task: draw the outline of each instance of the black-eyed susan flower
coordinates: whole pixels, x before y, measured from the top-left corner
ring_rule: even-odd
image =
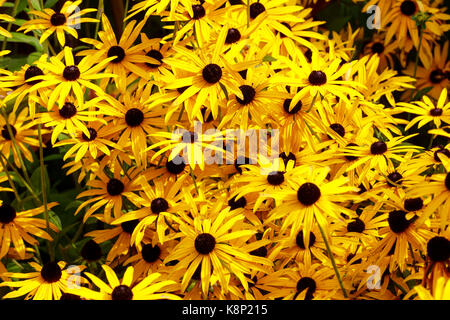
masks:
[[[89,209],[86,210],[83,221],[85,221],[97,210],[104,206],[104,219],[106,223],[111,223],[112,217],[117,218],[121,217],[124,197],[132,202],[137,197],[133,192],[137,187],[134,180],[129,177],[136,177],[138,173],[137,168],[132,168],[125,172],[126,174],[122,175],[120,168],[116,167],[114,171],[110,176],[104,171],[105,167],[103,165],[96,174],[96,179],[88,181],[87,185],[94,188],[84,191],[77,196],[78,198],[90,196],[94,196],[94,197],[83,202],[78,208],[74,214],[78,214],[85,206],[89,205]]]
[[[0,240],[1,245],[0,250],[0,257],[4,257],[7,253],[12,243],[21,259],[25,258],[26,249],[25,242],[31,245],[36,245],[40,242],[33,237],[39,237],[47,240],[52,241],[51,237],[45,230],[47,227],[47,223],[45,219],[34,217],[37,215],[42,214],[45,210],[43,206],[28,210],[18,211],[12,206],[6,203],[0,203],[0,222],[1,226],[0,231]],[[55,232],[59,230],[53,223],[49,222],[48,227]],[[47,209],[50,209],[58,204],[54,202],[47,204]]]
[[[104,127],[105,134],[108,134],[117,137],[117,144],[123,148],[130,145],[135,160],[138,166],[147,166],[147,157],[144,151],[148,148],[147,144],[148,136],[155,134],[164,128],[165,123],[163,117],[165,110],[159,107],[149,109],[145,103],[151,94],[151,86],[145,86],[139,87],[134,90],[124,91],[118,100],[111,97],[107,97],[110,106],[106,105],[100,108],[103,113],[107,115],[112,125]]]
[[[13,110],[16,110],[24,99],[28,97],[29,113],[32,118],[36,111],[36,100],[35,98],[49,95],[50,93],[48,88],[43,88],[36,90],[30,90],[32,86],[42,81],[43,80],[31,80],[35,77],[44,75],[44,70],[35,65],[23,65],[20,70],[13,73],[9,73],[1,77],[0,88],[9,88],[7,89],[9,93],[2,102],[6,103],[15,100]],[[44,62],[47,60],[48,56],[44,54],[39,59],[39,61]],[[13,87],[12,91],[8,89]]]
[[[145,41],[135,45],[137,39],[146,21],[145,19],[138,24],[134,21],[129,22],[125,28],[119,41],[117,41],[115,34],[107,17],[103,13],[102,20],[103,31],[98,32],[99,40],[87,38],[81,40],[92,45],[96,49],[90,49],[79,52],[77,55],[95,57],[97,63],[100,63],[106,59],[110,58],[105,68],[106,72],[117,75],[114,80],[120,89],[125,90],[127,84],[126,81],[128,73],[133,73],[147,81],[150,77],[141,65],[142,63],[157,64],[158,60],[150,56],[145,55],[144,49],[149,46],[149,42]],[[110,80],[105,78],[103,81]]]
[[[245,131],[249,126],[249,118],[262,128],[267,121],[265,117],[264,107],[272,103],[279,103],[283,97],[280,93],[270,88],[270,81],[269,74],[271,71],[267,64],[246,69],[246,79],[238,80],[239,88],[242,97],[234,95],[229,99],[223,114],[224,114],[221,122],[219,128],[226,126],[231,127],[238,127]],[[214,110],[212,112],[214,118]]]
[[[75,294],[90,300],[158,300],[162,299],[179,300],[179,296],[167,292],[168,290],[175,291],[177,286],[175,282],[171,280],[162,280],[160,273],[153,273],[140,281],[133,283],[134,268],[130,266],[126,270],[122,280],[120,281],[113,269],[105,264],[102,267],[106,275],[108,284],[94,275],[88,272],[85,273],[86,277],[97,287],[99,291],[95,291],[86,287],[71,288],[70,293]]]
[[[42,300],[58,300],[61,298],[62,294],[79,285],[86,281],[79,274],[83,267],[72,267],[64,269],[66,265],[65,261],[55,262],[51,261],[42,265],[42,266],[35,262],[30,262],[29,264],[35,271],[27,273],[20,273],[8,272],[4,274],[11,278],[21,279],[18,281],[10,281],[2,282],[0,286],[7,287],[17,288],[17,289],[6,294],[3,298],[14,298],[21,297],[26,295],[25,299]]]
[[[363,146],[346,146],[344,153],[345,156],[353,156],[358,158],[347,170],[351,170],[356,167],[360,166],[364,167],[361,173],[362,177],[370,168],[377,168],[382,172],[386,172],[393,169],[392,161],[395,160],[401,162],[403,161],[401,154],[410,151],[420,150],[422,148],[417,146],[402,145],[401,143],[415,135],[410,135],[408,136],[399,136],[385,142],[375,138],[372,138],[370,144],[368,143]]]
[[[225,152],[222,146],[222,142],[224,138],[222,131],[207,132],[203,133],[198,130],[198,124],[193,132],[182,128],[178,128],[173,132],[160,132],[150,135],[156,138],[163,138],[164,140],[154,143],[148,148],[149,150],[159,148],[159,150],[152,156],[152,160],[158,156],[170,150],[170,154],[168,160],[175,164],[180,166],[184,164],[189,166],[193,169],[198,165],[202,170],[205,168],[206,154],[208,150],[217,152],[221,154]]]
[[[424,67],[418,66],[416,75],[417,79],[416,84],[417,89],[420,90],[427,88],[432,88],[427,92],[432,98],[438,99],[443,89],[448,87],[450,82],[448,75],[450,71],[450,62],[447,58],[448,54],[449,43],[447,40],[442,46],[438,45],[435,46],[431,58],[424,61]],[[413,75],[413,64],[407,70],[408,74]]]
[[[72,145],[64,155],[63,160],[66,160],[75,154],[74,160],[78,163],[87,154],[95,160],[101,154],[110,155],[110,149],[121,149],[118,145],[110,140],[109,135],[106,131],[108,127],[104,127],[97,117],[96,119],[88,125],[85,125],[85,129],[81,126],[74,127],[75,130],[73,138],[65,139],[59,141],[54,144],[55,147],[66,145]],[[63,109],[63,113],[69,109],[64,109],[64,104],[63,108],[58,110],[58,115]],[[66,125],[69,121],[65,120]],[[71,108],[70,104],[67,108]]]
[[[0,148],[4,157],[9,158],[12,152],[15,165],[20,168],[22,166],[21,162],[22,154],[26,160],[33,162],[33,156],[28,146],[39,146],[39,142],[36,138],[38,134],[37,130],[34,127],[37,121],[29,121],[28,114],[28,109],[24,108],[17,114],[13,112],[7,115],[7,119],[2,116],[4,115],[0,115],[0,127],[1,131],[0,136]]]
[[[351,186],[346,185],[349,178],[342,177],[329,181],[326,178],[330,169],[326,167],[315,168],[307,166],[300,166],[293,169],[291,173],[292,177],[295,182],[295,187],[271,193],[272,197],[281,202],[281,204],[271,211],[268,221],[273,221],[283,217],[281,231],[282,233],[290,227],[290,237],[293,238],[298,234],[302,226],[304,243],[309,243],[309,239],[312,229],[315,220],[327,235],[329,234],[328,230],[330,222],[335,219],[340,219],[340,213],[347,210],[337,203],[352,199],[349,192],[359,190]]]
[[[203,295],[207,297],[212,275],[216,275],[222,291],[228,293],[228,282],[225,276],[227,270],[235,275],[246,289],[248,287],[248,283],[243,273],[249,273],[253,270],[263,270],[262,266],[272,264],[267,259],[251,255],[240,247],[232,244],[240,238],[247,239],[257,231],[243,223],[244,216],[237,210],[231,211],[227,208],[223,208],[223,197],[213,206],[203,205],[201,211],[202,215],[197,216],[181,224],[179,228],[182,234],[182,239],[165,260],[167,262],[174,260],[179,260],[175,268],[185,270],[181,284],[181,291],[184,292],[188,286],[193,275],[197,268],[201,265],[201,285]],[[239,224],[238,230],[233,228]]]
[[[51,34],[56,33],[58,41],[63,48],[65,44],[65,32],[78,39],[78,34],[76,30],[76,26],[82,23],[91,22],[98,22],[97,19],[82,17],[84,15],[88,13],[98,11],[95,9],[89,9],[77,10],[82,2],[82,0],[78,0],[76,1],[65,1],[60,11],[56,12],[50,8],[45,8],[41,11],[35,10],[30,10],[29,13],[38,17],[39,18],[27,21],[17,30],[19,31],[24,30],[25,33],[35,30],[44,30],[40,38],[40,42],[43,43]]]
[[[90,138],[90,131],[89,133],[87,122],[95,121],[99,121],[99,118],[95,117],[96,113],[97,112],[88,110],[89,106],[95,105],[99,99],[97,98],[90,101],[82,107],[78,106],[78,101],[71,96],[68,96],[61,107],[56,104],[47,112],[41,113],[39,115],[39,122],[43,123],[45,127],[52,128],[51,143],[55,146],[56,141],[61,133],[67,133],[72,137],[81,131],[85,136]],[[45,94],[38,103],[46,107],[48,103],[47,97]]]
[[[37,90],[41,88],[51,88],[52,90],[48,100],[48,108],[52,108],[56,100],[61,107],[64,103],[64,100],[72,91],[78,102],[81,107],[84,103],[84,96],[86,88],[92,90],[99,96],[103,95],[104,91],[96,84],[90,81],[98,79],[115,77],[115,74],[105,73],[100,73],[105,67],[114,57],[97,62],[94,56],[84,58],[76,65],[71,47],[64,47],[64,50],[56,56],[50,58],[50,62],[37,61],[37,67],[51,71],[45,75],[39,75],[32,78],[36,80],[27,80],[32,81],[41,80],[30,88],[30,90]],[[64,57],[65,63],[61,62]]]
[[[339,287],[337,281],[333,276],[334,274],[332,269],[326,266],[317,263],[309,264],[297,262],[293,267],[280,270],[280,277],[279,284],[284,283],[283,287],[276,291],[274,291],[267,297],[274,298],[280,298],[284,300],[311,300],[316,299],[321,300],[336,299],[339,295]]]
[[[217,43],[212,53],[204,49],[198,49],[193,52],[181,46],[174,46],[173,49],[179,54],[163,60],[169,65],[188,72],[190,74],[170,82],[165,85],[165,89],[176,89],[188,87],[171,103],[174,105],[179,105],[194,95],[196,96],[195,103],[192,110],[192,116],[196,116],[200,111],[202,106],[209,100],[213,118],[218,118],[219,102],[226,97],[222,85],[229,94],[234,94],[241,99],[245,99],[236,81],[238,77],[237,72],[248,67],[248,65],[228,63],[221,57],[223,45],[226,38],[226,31],[224,28]]]
[[[152,187],[145,178],[145,176],[141,176],[136,182],[142,190],[139,197],[134,200],[140,208],[134,211],[129,212],[113,222],[113,224],[117,224],[132,220],[140,220],[132,236],[132,242],[139,248],[141,248],[141,243],[144,238],[147,228],[156,231],[158,241],[162,243],[169,237],[169,228],[173,229],[171,222],[173,223],[173,217],[183,216],[183,212],[190,208],[184,202],[184,196],[181,189],[187,176],[182,176],[174,183],[165,183],[160,179],[156,179],[152,181]]]
[[[445,87],[440,94],[436,105],[426,96],[422,96],[422,101],[414,101],[410,103],[406,103],[400,102],[397,104],[400,108],[406,112],[416,115],[407,125],[405,128],[406,131],[417,123],[418,123],[418,129],[430,122],[433,122],[436,128],[440,128],[442,123],[446,124],[450,124],[450,102],[446,103],[447,99],[447,90]]]
[[[280,59],[292,72],[292,76],[283,75],[278,77],[274,76],[273,83],[282,83],[298,87],[298,91],[292,99],[291,106],[295,106],[300,99],[307,96],[320,100],[322,96],[326,98],[333,97],[338,97],[349,104],[349,97],[362,96],[355,88],[365,87],[364,85],[351,80],[339,80],[351,67],[353,63],[345,63],[341,65],[341,59],[335,59],[332,61],[327,61],[317,53],[313,53],[311,63],[308,63],[304,55],[299,53],[294,61],[281,57]]]

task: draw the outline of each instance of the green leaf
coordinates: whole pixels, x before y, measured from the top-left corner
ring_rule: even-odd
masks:
[[[59,230],[63,230],[61,220],[58,215],[54,212],[53,211],[49,211],[49,221],[56,225],[57,226]]]
[[[32,174],[30,179],[32,184],[33,190],[38,191],[39,189],[39,194],[42,192],[41,187],[41,171],[40,167],[37,167]],[[47,195],[49,195],[50,187],[50,182],[48,174],[46,167],[43,168],[45,168],[44,173],[44,177],[46,192]]]
[[[58,1],[59,0],[47,0],[45,3],[44,7],[46,8],[50,8],[54,6]]]
[[[423,88],[417,92],[413,98],[413,101],[415,101],[419,100],[431,90],[434,88],[432,87],[427,87]]]
[[[39,0],[29,0],[29,1],[31,5],[35,10],[39,10],[40,12],[41,8],[40,5]]]
[[[27,64],[27,57],[25,56],[17,56],[13,58],[9,57],[3,57],[3,59],[0,59],[0,67],[6,69],[10,71],[16,71],[20,70],[23,65]]]
[[[12,38],[7,38],[7,41],[10,42],[22,43],[26,43],[35,47],[37,52],[38,51],[43,51],[43,48],[38,39],[32,36],[29,36],[21,33],[15,32],[11,32]],[[4,36],[0,36],[0,41],[3,41],[5,37]]]
[[[35,52],[34,52],[29,55],[27,59],[27,63],[30,65],[37,60],[42,56],[43,52],[37,52],[39,51]]]
[[[269,55],[267,55],[261,60],[264,62],[272,62],[277,60],[277,59]]]

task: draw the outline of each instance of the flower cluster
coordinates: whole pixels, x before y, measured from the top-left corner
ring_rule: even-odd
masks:
[[[381,19],[378,30],[349,24],[334,32],[319,16],[334,1],[284,0],[230,1],[222,0],[138,1],[114,24],[103,11],[103,0],[97,9],[88,8],[80,1],[65,1],[59,8],[45,8],[36,1],[23,11],[29,17],[15,32],[11,32],[13,17],[1,14],[0,19],[11,23],[0,34],[7,39],[23,32],[39,38],[40,54],[16,70],[4,66],[0,71],[0,269],[1,287],[10,288],[2,298],[114,300],[186,299],[450,299],[450,142],[450,102],[448,98],[450,63],[447,59],[449,18],[442,1],[376,0],[346,4],[364,12],[375,4]],[[164,26],[162,34],[156,37],[148,31],[155,18]],[[74,186],[68,190],[61,188],[67,179]]]

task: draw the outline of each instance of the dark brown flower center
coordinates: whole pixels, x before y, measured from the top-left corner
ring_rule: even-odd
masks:
[[[202,75],[204,80],[210,84],[214,84],[220,81],[220,80],[222,76],[222,70],[219,65],[215,64],[207,64],[202,71]]]
[[[188,131],[184,131],[182,135],[182,141],[185,143],[194,143],[198,142],[198,134],[196,132]]]
[[[447,261],[450,257],[450,241],[444,237],[440,236],[436,236],[434,237],[428,241],[427,246],[427,254],[430,259],[435,262],[443,262]]]
[[[445,179],[445,185],[448,191],[449,190],[450,192],[450,172],[448,172]]]
[[[7,224],[11,222],[15,219],[16,215],[16,210],[11,206],[7,204],[3,203],[0,207],[0,223],[5,224]]]
[[[443,147],[439,149],[434,152],[434,158],[437,162],[441,162],[441,160],[438,155],[439,153],[444,155],[448,157],[449,159],[450,157],[450,150],[446,149]]]
[[[387,146],[385,142],[381,141],[376,141],[378,142],[375,142],[371,145],[370,150],[373,155],[379,155],[384,154],[387,150]]]
[[[434,84],[438,84],[443,81],[446,77],[445,73],[440,69],[436,69],[432,71],[431,72],[429,76],[429,80]]]
[[[132,127],[136,127],[140,125],[144,120],[144,115],[142,111],[136,108],[132,108],[127,111],[125,115],[125,120],[128,126]]]
[[[321,195],[320,188],[313,183],[306,182],[308,183],[306,183],[302,184],[299,188],[297,192],[297,198],[299,202],[306,206],[309,206],[313,204],[317,201],[318,201]]]
[[[234,28],[229,28],[227,34],[225,41],[226,44],[231,44],[236,42],[240,40],[241,36],[241,34],[238,29]]]
[[[297,291],[297,295],[305,290],[307,290],[305,297],[305,300],[312,300],[313,298],[313,294],[316,290],[316,283],[312,278],[308,277],[302,277],[297,283],[296,287]]]
[[[283,108],[285,112],[292,115],[297,113],[301,110],[302,106],[302,103],[300,99],[293,108],[289,112],[289,107],[291,103],[292,99],[285,99],[283,103]]]
[[[12,138],[9,133],[7,125],[5,124],[2,129],[1,132],[2,137],[7,140],[12,140]],[[10,125],[10,128],[13,135],[15,137],[17,133],[17,131],[13,125]]]
[[[263,4],[257,2],[250,5],[250,18],[253,19],[254,19],[266,10]]]
[[[126,54],[124,49],[120,46],[112,46],[108,51],[107,56],[110,57],[115,57],[113,56],[117,57],[110,62],[114,63],[120,63],[124,59]]]
[[[115,287],[113,291],[112,290],[111,299],[114,300],[132,300],[133,296],[133,293],[130,287],[126,285],[120,285],[116,287]]]
[[[200,4],[201,5],[192,5],[193,16],[192,19],[199,19],[205,16],[206,14],[204,7]]]
[[[142,247],[142,256],[145,261],[149,263],[152,263],[158,260],[159,256],[160,258],[161,251],[160,247],[157,245],[153,246],[152,244],[144,244]]]
[[[413,1],[407,0],[408,1],[403,1],[400,7],[401,12],[405,15],[407,16],[411,16],[415,13],[416,9],[416,5]]]
[[[357,159],[357,157],[356,156],[346,155],[345,158],[349,161],[353,161]],[[350,143],[345,147],[353,147],[358,146],[358,145],[354,143]]]
[[[309,83],[312,85],[319,86],[325,84],[327,81],[327,77],[325,73],[321,71],[312,71],[309,76],[308,79]]]
[[[158,64],[147,63],[146,61],[146,65],[150,67],[151,68],[155,68],[159,67],[162,63],[163,56],[160,51],[153,49],[152,49],[145,55],[152,58],[158,61],[160,63]]]
[[[302,249],[306,249],[305,242],[304,244],[303,230],[301,230],[301,231],[297,233],[296,240],[296,245]],[[316,240],[314,233],[310,232],[310,235],[308,248],[312,247],[314,244]]]
[[[195,248],[199,254],[208,254],[213,251],[214,247],[215,249],[216,241],[215,239],[211,234],[207,233],[202,233],[197,236],[194,243]]]
[[[59,115],[65,119],[69,119],[76,115],[77,111],[77,109],[75,105],[69,102],[66,102],[60,110],[59,108]]]
[[[65,24],[67,20],[65,15],[61,13],[55,13],[51,16],[50,21],[50,23],[54,26],[60,26]]]
[[[372,53],[376,54],[374,53],[380,54],[384,51],[384,47],[383,43],[379,42],[375,42],[372,46],[371,48],[372,52]]]
[[[423,205],[423,200],[420,198],[408,198],[410,199],[405,199],[404,204],[404,206],[405,210],[410,212],[412,211],[416,211],[422,209]]]
[[[80,76],[81,75],[80,72],[79,68],[77,66],[73,65],[74,66],[66,66],[63,72],[63,76],[66,80],[70,81],[74,81],[78,79]]]
[[[137,218],[136,220],[132,220],[124,222],[121,225],[122,230],[126,233],[131,234],[132,234],[134,230],[139,223],[139,221]]]
[[[151,201],[151,209],[153,213],[158,214],[161,212],[165,212],[169,207],[169,205],[167,201],[163,198],[157,198]]]
[[[342,137],[344,137],[345,133],[345,129],[341,124],[337,123],[334,123],[330,125],[330,128]]]
[[[236,96],[236,99],[240,105],[246,105],[252,102],[255,97],[256,93],[255,89],[252,86],[248,85],[243,85],[239,87],[243,95],[243,99],[240,99],[240,98]]]
[[[100,246],[92,239],[85,243],[86,244],[82,247],[81,254],[82,258],[88,261],[89,262],[91,262],[99,260],[102,256],[102,251]]]
[[[395,171],[395,172],[390,173],[387,177],[387,184],[392,187],[393,187],[397,186],[394,184],[400,184],[402,183],[401,179],[404,177],[401,174]]]
[[[353,232],[362,233],[365,229],[365,224],[361,219],[357,218],[355,218],[353,222],[348,223],[347,227],[347,231],[349,232]]]
[[[120,195],[124,190],[125,188],[124,184],[119,180],[115,178],[113,178],[109,180],[107,184],[107,191],[109,195],[114,196]]]
[[[401,210],[396,210],[389,213],[388,221],[390,229],[395,233],[399,234],[403,232],[410,226],[411,222],[406,219],[406,212]]]
[[[176,175],[182,173],[184,170],[186,165],[184,161],[184,158],[178,155],[171,160],[166,162],[166,168],[171,174],[175,174]]]
[[[85,141],[92,141],[96,139],[97,135],[97,131],[95,129],[91,128],[87,128],[89,132],[90,137],[89,138],[84,134],[86,133],[82,133],[82,139]]]
[[[240,198],[236,200],[236,196],[235,196],[228,201],[228,206],[230,206],[230,209],[233,210],[240,208],[244,208],[246,206],[247,202],[245,198],[246,197],[240,197]]]
[[[25,81],[30,79],[36,76],[40,76],[44,74],[42,70],[39,67],[35,66],[29,66],[25,72],[24,77]],[[27,82],[28,85],[34,85],[42,81],[43,80],[37,79],[39,80],[35,80]]]
[[[267,179],[268,183],[275,186],[283,183],[285,179],[284,178],[284,172],[280,171],[272,171],[267,175]]]
[[[287,156],[285,152],[281,152],[279,156],[283,161],[286,166],[290,160],[293,160],[295,166],[296,161],[296,157],[291,151]]]
[[[443,109],[439,108],[434,108],[429,111],[429,114],[434,117],[438,117],[442,115],[443,111]]]
[[[49,263],[44,264],[41,270],[41,275],[44,280],[48,283],[51,283],[59,281],[61,279],[62,273],[61,269],[57,263],[55,262],[47,262]]]

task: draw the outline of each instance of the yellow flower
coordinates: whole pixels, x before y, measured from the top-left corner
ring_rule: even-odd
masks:
[[[76,10],[82,2],[82,0],[78,0],[76,1],[65,1],[60,11],[56,12],[50,8],[46,8],[41,11],[35,10],[30,10],[29,13],[39,17],[37,19],[26,21],[17,31],[26,30],[23,32],[27,33],[34,30],[45,30],[40,37],[40,42],[42,43],[52,34],[56,32],[58,41],[63,48],[65,45],[65,31],[77,39],[79,35],[75,29],[80,23],[91,22],[98,22],[98,19],[80,17],[88,13],[98,11],[95,9],[90,9]]]

